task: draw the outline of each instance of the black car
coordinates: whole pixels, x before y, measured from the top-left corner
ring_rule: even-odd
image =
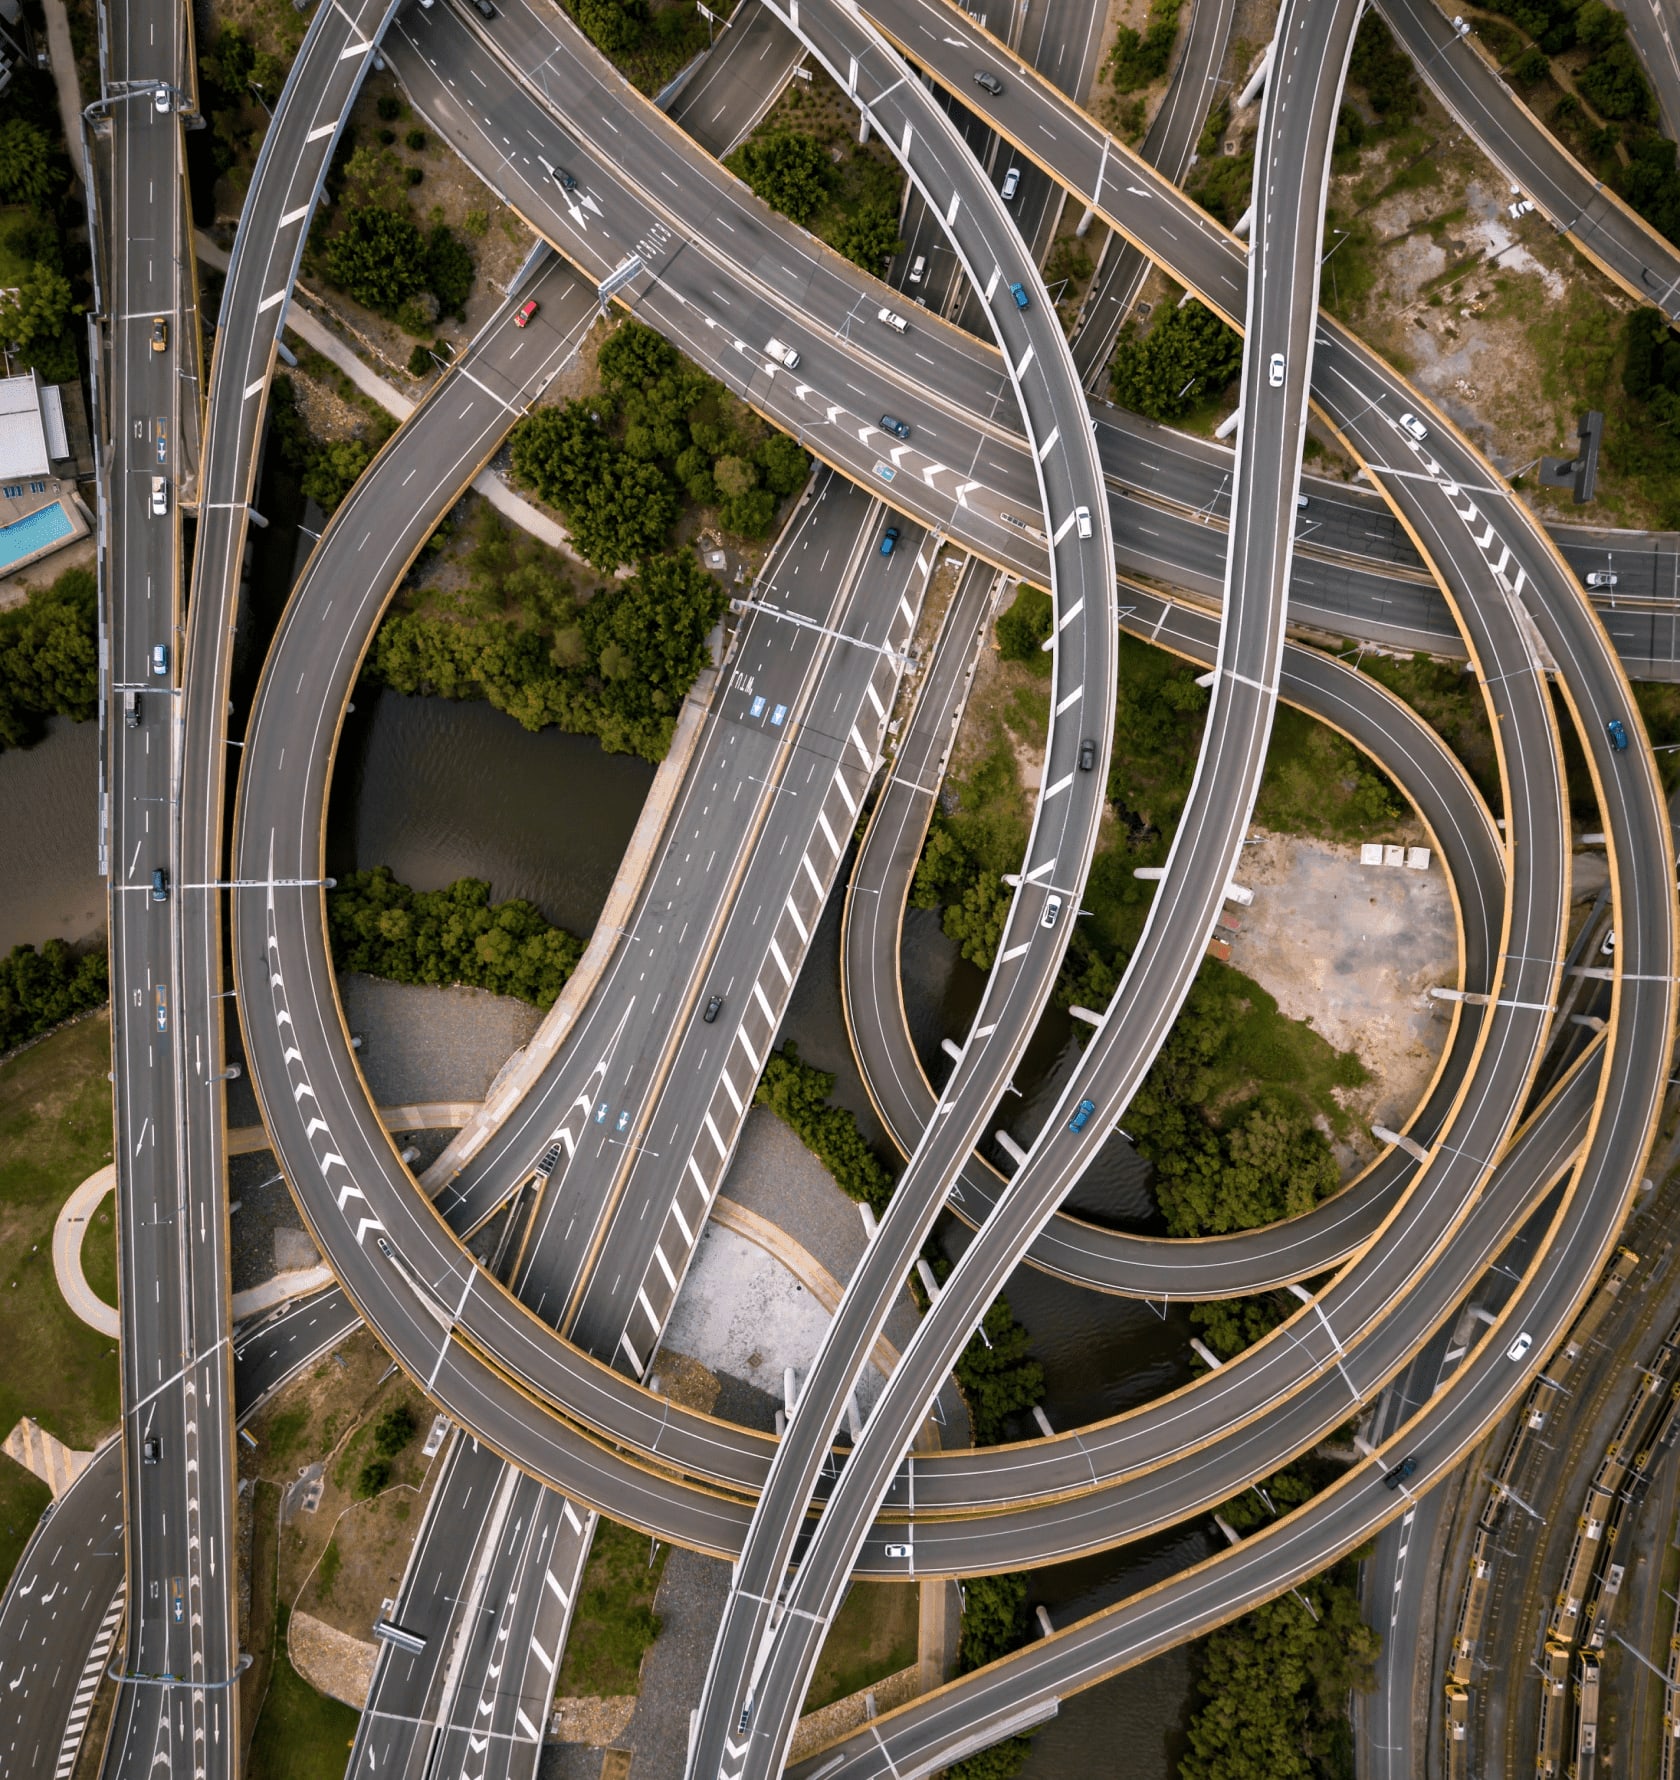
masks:
[[[155,903],[167,902],[169,894],[169,882],[167,870],[159,866],[152,871],[151,900]]]
[[[706,1024],[715,1022],[724,1004],[724,996],[715,994],[709,999],[703,1014],[703,1020]]]
[[[984,70],[974,72],[974,83],[993,97],[1001,97],[1004,90],[1002,82],[991,72]]]
[[[1415,1473],[1418,1467],[1418,1460],[1415,1455],[1405,1457],[1385,1475],[1383,1480],[1386,1486],[1392,1490],[1396,1490]]]
[[[473,0],[476,8],[484,18],[494,20],[497,16],[497,10],[490,0]]]
[[[882,429],[903,441],[908,440],[911,435],[911,429],[908,423],[890,414],[883,414],[879,423]]]
[[[155,1465],[160,1462],[161,1454],[161,1442],[158,1436],[152,1435],[143,1442],[142,1457],[145,1465]]]
[[[564,168],[556,169],[555,176],[562,189],[567,192],[575,191],[578,187],[578,182],[573,174]]]
[[[1081,741],[1079,752],[1078,763],[1080,771],[1093,771],[1096,759],[1096,744],[1094,739],[1087,738]]]

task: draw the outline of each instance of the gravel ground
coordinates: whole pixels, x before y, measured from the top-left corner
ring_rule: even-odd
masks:
[[[377,1104],[482,1099],[503,1063],[528,1041],[542,1017],[539,1010],[522,1002],[473,989],[405,985],[350,973],[339,979],[351,1032],[364,1037],[359,1060]]]

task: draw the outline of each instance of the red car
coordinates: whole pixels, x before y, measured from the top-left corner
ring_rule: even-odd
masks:
[[[535,299],[525,301],[513,318],[515,327],[525,328],[533,316],[537,313],[539,305]]]

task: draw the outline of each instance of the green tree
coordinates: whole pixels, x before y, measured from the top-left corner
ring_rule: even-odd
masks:
[[[625,54],[640,45],[648,23],[648,10],[645,0],[573,0],[573,13],[579,25],[597,48],[610,57]]]
[[[54,145],[43,131],[23,117],[13,117],[0,124],[0,201],[46,208],[62,188]]]
[[[27,356],[35,350],[58,342],[73,317],[81,312],[69,280],[55,268],[37,260],[22,274],[18,288],[0,299],[0,336]]]
[[[433,227],[426,238],[424,262],[426,283],[436,298],[442,311],[452,314],[459,320],[465,321],[465,306],[473,285],[475,270],[473,257],[467,245],[447,226],[440,223]]]
[[[1123,94],[1148,86],[1166,74],[1177,32],[1179,0],[1154,0],[1145,30],[1141,33],[1129,26],[1120,27],[1108,60],[1108,71],[1117,91]]]
[[[760,198],[800,226],[807,226],[827,199],[831,186],[833,165],[821,141],[809,134],[780,130],[750,139],[726,158],[725,165],[745,181]]]
[[[1241,342],[1230,328],[1197,300],[1159,311],[1148,334],[1127,333],[1120,342],[1115,355],[1112,384],[1115,400],[1123,406],[1163,422],[1179,419],[1201,400],[1221,392],[1241,370]]]
[[[1023,583],[1009,608],[998,617],[995,634],[1002,659],[1037,665],[1040,660],[1047,660],[1041,646],[1051,636],[1054,620],[1053,603],[1048,593]]]
[[[836,1077],[799,1060],[796,1044],[789,1042],[768,1057],[753,1099],[781,1117],[830,1172],[844,1192],[878,1212],[884,1210],[892,1191],[893,1181],[869,1147],[849,1109],[828,1104]]]
[[[302,492],[330,513],[340,504],[372,460],[375,451],[364,441],[357,438],[328,442],[314,452],[300,482]]]
[[[19,944],[0,960],[0,1052],[40,1035],[73,1015],[103,1004],[108,997],[107,956],[102,944],[78,956],[62,939],[51,939],[39,948]]]
[[[355,300],[381,313],[392,314],[427,287],[425,244],[412,218],[388,207],[366,204],[347,205],[341,229],[329,239],[324,257],[327,274],[331,281]]]
[[[1367,10],[1358,28],[1349,64],[1349,80],[1361,87],[1378,119],[1396,128],[1422,109],[1421,94],[1408,56],[1400,50],[1384,22],[1373,12]]]
[[[462,878],[441,891],[419,892],[397,881],[387,867],[349,873],[328,895],[329,932],[337,967],[406,982],[442,985],[461,983],[520,998],[544,1009],[553,1003],[582,953],[576,937],[548,923],[530,902],[518,899],[492,905],[487,882]]]
[[[22,605],[0,614],[0,747],[21,747],[39,738],[45,717],[58,714],[82,722],[97,710],[96,588],[93,574],[84,568],[66,571],[49,588],[33,595]]]
[[[1004,1438],[1010,1417],[1026,1412],[1043,1399],[1044,1375],[1039,1363],[1027,1357],[1031,1339],[1025,1327],[1015,1320],[1006,1299],[999,1297],[991,1304],[982,1322],[984,1337],[978,1332],[972,1337],[954,1369],[970,1413],[974,1442],[978,1446],[995,1444]]]
[[[963,1607],[958,1656],[959,1673],[968,1673],[1013,1652],[1028,1641],[1030,1622],[1027,1606],[1027,1579],[1023,1573],[1007,1573],[967,1578],[962,1581]],[[1015,1736],[981,1750],[947,1769],[951,1780],[1012,1780],[1024,1763],[1031,1742]]]
[[[832,231],[832,244],[839,253],[866,271],[879,276],[887,259],[904,251],[905,243],[900,236],[895,212],[883,202],[865,204],[841,217]]]
[[[809,472],[810,460],[803,448],[792,438],[782,432],[772,432],[756,449],[755,458],[765,486],[778,498],[793,494],[802,486]]]
[[[1618,121],[1648,122],[1656,117],[1655,98],[1634,50],[1626,39],[1619,36],[1596,52],[1576,76],[1576,85],[1582,96],[1604,117]]]

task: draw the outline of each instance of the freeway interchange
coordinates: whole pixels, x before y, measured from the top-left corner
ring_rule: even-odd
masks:
[[[114,1770],[220,1773],[238,1765],[232,1504],[235,1375],[226,1286],[225,1001],[232,997],[273,1150],[340,1285],[329,1327],[364,1320],[411,1378],[474,1439],[453,1447],[398,1599],[423,1651],[383,1649],[350,1772],[533,1772],[558,1652],[598,1512],[734,1563],[687,1752],[697,1780],[781,1773],[821,1644],[850,1579],[975,1575],[1092,1553],[1206,1512],[1333,1432],[1419,1357],[1526,1225],[1542,1230],[1506,1304],[1424,1401],[1327,1491],[1226,1552],[916,1701],[803,1765],[811,1775],[923,1774],[1054,1712],[1056,1701],[1275,1595],[1357,1546],[1457,1464],[1528,1387],[1594,1286],[1639,1189],[1668,1081],[1676,965],[1673,835],[1626,671],[1673,676],[1680,645],[1667,614],[1596,610],[1577,576],[1608,548],[1598,535],[1547,531],[1446,415],[1316,304],[1331,146],[1359,9],[1351,0],[1284,0],[1269,58],[1245,245],[1178,189],[1204,106],[1184,84],[1138,155],[1043,72],[1079,9],[1061,5],[1013,44],[943,0],[754,0],[669,116],[639,95],[548,0],[318,7],[274,114],[242,216],[211,359],[189,578],[179,531],[141,516],[153,445],[142,414],[181,437],[177,380],[146,348],[138,317],[193,311],[177,274],[109,249],[101,366],[107,693],[144,688],[146,721],[108,726],[118,1184],[124,1235],[124,1436],[81,1498],[105,1516],[120,1449],[128,1571]],[[325,815],[340,727],[382,612],[437,523],[576,354],[612,295],[820,460],[736,625],[724,671],[692,695],[681,781],[635,903],[543,1063],[420,1187],[374,1109],[340,1005],[325,925]],[[1123,1116],[1183,1003],[1240,860],[1279,697],[1339,727],[1386,768],[1436,838],[1460,917],[1459,999],[1443,1063],[1401,1137],[1345,1191],[1295,1221],[1193,1245],[1119,1234],[1058,1210]],[[436,131],[550,246],[334,512],[290,596],[249,714],[230,734],[229,674],[269,376],[310,219],[357,87],[377,53]],[[682,1408],[655,1391],[651,1365],[824,908],[867,816],[848,889],[841,972],[859,1066],[905,1165],[777,1438]],[[896,985],[902,912],[997,576],[1036,578],[1052,597],[1050,725],[1030,833],[978,1014],[937,1085],[918,1066]],[[1093,1290],[1176,1299],[1294,1289],[1295,1314],[1238,1359],[1112,1421],[998,1449],[911,1451],[985,1309],[1022,1259]],[[1053,993],[1105,811],[1121,630],[1209,665],[1212,695],[1191,794],[1127,970],[1043,1127],[1012,1131],[1007,1089]],[[764,207],[713,158],[737,140],[748,47],[783,71],[811,56],[904,167],[917,228],[954,256],[945,296],[902,337],[869,323],[894,293]],[[1632,296],[1672,309],[1671,247],[1608,200],[1581,200],[1579,170],[1420,1],[1384,8],[1453,113]],[[1164,267],[1244,335],[1239,423],[1228,450],[1167,433],[1088,396],[1147,261]],[[1487,703],[1504,795],[1499,824],[1427,724],[1287,625],[1465,656]],[[1565,723],[1602,809],[1616,943],[1601,1034],[1540,1092],[1571,999]],[[937,1216],[949,1206],[977,1232],[860,1426],[855,1385]],[[128,98],[108,106],[108,226],[127,234],[140,172],[185,204],[180,117]],[[1070,342],[1044,285],[1040,220],[1065,196],[1105,220],[1115,248]],[[923,599],[944,548],[967,563],[887,766]],[[1301,480],[1309,405],[1360,463],[1369,493]],[[1223,56],[1230,9],[1199,0],[1181,75],[1204,84]],[[1001,142],[1032,164],[1029,203],[1012,213],[982,161]],[[464,1658],[461,1625],[505,1598],[495,1651]],[[465,1242],[505,1210],[505,1239],[488,1265]],[[766,685],[789,717],[777,732],[746,721]],[[1083,93],[1094,50],[1086,27],[1067,77]],[[159,1579],[181,1576],[190,1613],[166,1614]],[[1407,1493],[1382,1487],[1402,1452],[1419,1461]]]

